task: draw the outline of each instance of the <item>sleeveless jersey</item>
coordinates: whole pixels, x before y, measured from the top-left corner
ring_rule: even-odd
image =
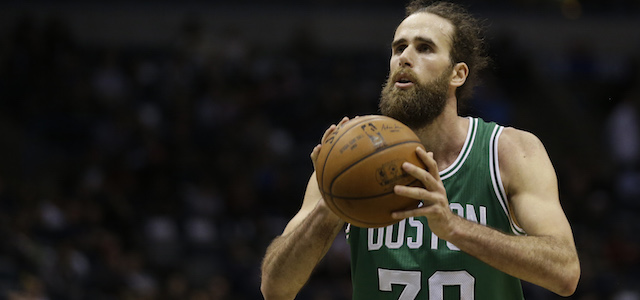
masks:
[[[363,228],[347,225],[347,239],[351,249],[351,268],[354,300],[392,299],[405,300],[419,299],[430,300],[486,300],[505,300],[524,299],[520,280],[504,273],[461,251],[451,243],[440,239],[430,231],[426,217],[407,218],[396,224],[381,228]],[[500,176],[497,155],[497,142],[503,127],[477,118],[469,118],[470,124],[466,140],[459,155],[453,164],[440,172],[452,211],[462,217],[510,234],[523,235],[524,231],[515,224],[511,218]]]

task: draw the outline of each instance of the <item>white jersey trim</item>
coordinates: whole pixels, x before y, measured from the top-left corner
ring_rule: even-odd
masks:
[[[468,117],[469,121],[469,126],[466,139],[461,150],[456,159],[450,166],[443,170],[439,172],[440,177],[441,175],[441,180],[445,180],[453,175],[459,170],[466,160],[471,151],[476,136],[478,124],[478,119],[476,118]]]
[[[512,232],[517,235],[526,235],[526,232],[516,224],[510,213],[509,206],[500,173],[498,154],[498,144],[499,138],[504,128],[503,126],[496,125],[491,135],[489,150],[489,158],[490,172],[494,191],[498,200],[500,203],[506,216],[508,217],[511,229]]]

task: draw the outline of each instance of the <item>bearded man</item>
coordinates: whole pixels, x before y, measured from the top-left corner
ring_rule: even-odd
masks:
[[[380,112],[403,122],[415,131],[427,151],[417,148],[416,152],[427,168],[423,169],[409,163],[402,164],[403,170],[422,182],[423,187],[394,186],[394,192],[399,195],[420,200],[424,203],[418,208],[392,213],[399,223],[383,228],[363,228],[347,225],[348,241],[351,248],[353,299],[427,299],[431,300],[450,299],[524,299],[520,280],[526,280],[563,296],[571,295],[576,289],[580,274],[580,266],[570,225],[560,205],[556,175],[547,153],[539,139],[531,133],[470,117],[458,116],[458,100],[469,97],[479,72],[487,64],[477,21],[459,5],[441,2],[426,5],[415,0],[407,8],[407,16],[396,29],[391,47],[390,74],[381,94]],[[293,299],[308,280],[313,269],[326,253],[338,233],[344,226],[344,221],[331,212],[320,195],[314,172],[310,178],[301,208],[267,250],[262,267],[262,292],[266,300]],[[315,163],[321,144],[312,150],[311,157]],[[331,134],[337,125],[332,125],[324,134]],[[348,121],[345,117],[338,126]]]

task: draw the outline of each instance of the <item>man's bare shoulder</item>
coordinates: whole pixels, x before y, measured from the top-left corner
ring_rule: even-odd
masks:
[[[546,156],[546,151],[541,141],[537,136],[530,132],[510,127],[505,127],[500,137],[498,147],[500,158],[501,160],[510,158],[517,159],[518,157],[522,158],[526,158],[531,155],[540,155],[542,151]]]
[[[548,174],[553,168],[544,145],[538,137],[530,132],[510,127],[505,127],[498,141],[498,157],[500,169],[504,186],[509,191],[511,186],[519,179],[530,178],[531,175],[538,174]]]

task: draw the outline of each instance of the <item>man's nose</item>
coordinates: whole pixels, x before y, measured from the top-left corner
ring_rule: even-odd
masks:
[[[400,56],[399,61],[399,66],[402,67],[412,67],[412,60],[410,50],[409,48],[406,48]]]

